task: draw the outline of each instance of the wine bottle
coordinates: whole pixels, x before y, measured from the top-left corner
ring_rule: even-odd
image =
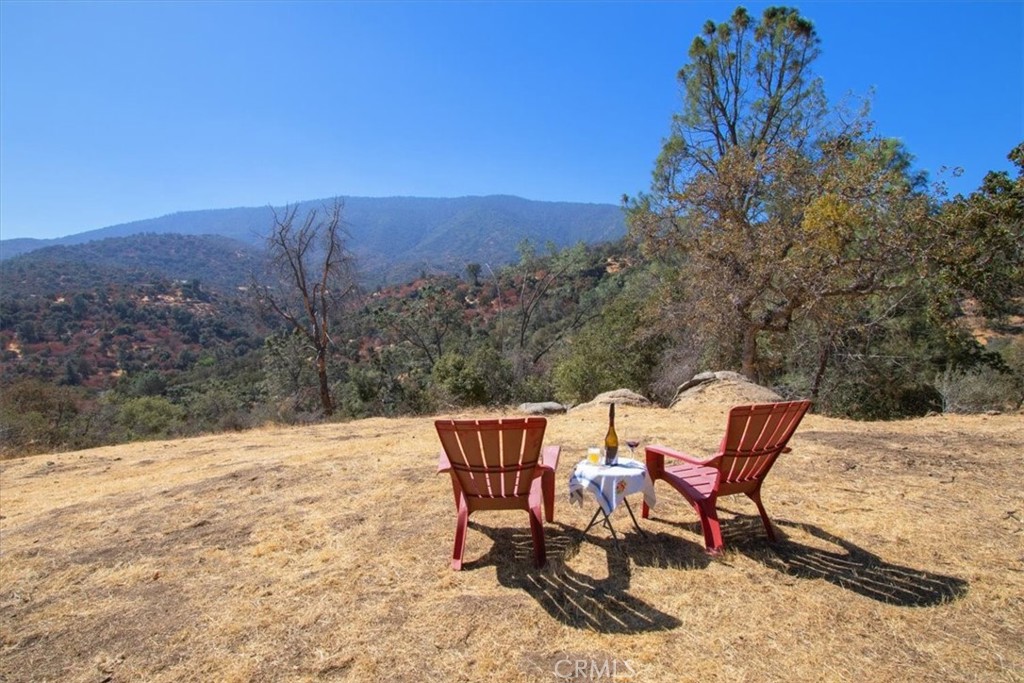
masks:
[[[606,434],[604,442],[605,454],[605,464],[609,465],[613,464],[616,458],[618,446],[618,440],[614,425],[615,411],[615,404],[611,403],[609,409],[609,423],[608,430]]]

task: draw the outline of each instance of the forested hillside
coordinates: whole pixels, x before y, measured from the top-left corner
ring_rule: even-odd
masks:
[[[257,425],[266,421],[316,420],[319,411],[307,346],[278,319],[257,307],[245,287],[254,254],[224,238],[148,235],[43,250],[4,262],[0,311],[0,342],[4,356],[0,418],[6,454]],[[478,265],[459,276],[436,275],[385,288],[358,291],[339,318],[329,362],[332,386],[343,417],[429,412],[450,405],[498,404],[553,395],[550,368],[573,334],[598,317],[605,303],[625,285],[623,244],[594,248],[578,247],[538,254],[524,244],[517,264],[482,274]]]
[[[71,246],[53,246],[43,248],[3,261],[1,274],[4,297],[23,300],[38,296],[85,292],[109,285],[131,286],[146,283],[148,278],[162,278],[176,280],[198,280],[205,289],[231,293],[248,283],[253,273],[262,267],[262,249],[229,238],[213,235],[141,234],[120,238],[108,238]]]
[[[0,384],[0,425],[6,455],[250,427],[269,422],[295,423],[321,420],[309,345],[238,289],[210,290],[198,279],[174,279],[139,267],[134,269],[60,259],[57,249],[28,263],[7,261],[0,301],[0,338],[4,361]],[[357,294],[337,319],[328,370],[340,418],[432,413],[459,407],[508,405],[527,400],[585,401],[604,390],[628,387],[667,405],[679,384],[696,372],[714,368],[676,340],[688,332],[665,327],[672,313],[655,297],[662,268],[622,241],[601,246],[539,253],[525,246],[517,263],[490,273],[473,266],[460,276],[432,276]],[[931,323],[915,306],[905,306],[861,338],[850,337],[834,359],[818,399],[818,412],[866,417],[895,417],[932,411],[1016,409],[1024,396],[1019,319],[992,322],[975,306],[972,317]],[[794,346],[771,347],[766,356],[778,369],[760,379],[784,396],[803,396],[820,366],[802,350],[813,338],[793,336]],[[162,235],[155,244],[200,244],[204,239]],[[981,345],[969,334],[984,327],[989,334]],[[190,272],[205,272],[209,249]]]

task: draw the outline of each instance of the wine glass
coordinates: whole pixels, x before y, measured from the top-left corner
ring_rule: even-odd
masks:
[[[634,439],[626,440],[626,445],[630,448],[631,457],[635,456],[634,449],[639,445],[639,441]]]

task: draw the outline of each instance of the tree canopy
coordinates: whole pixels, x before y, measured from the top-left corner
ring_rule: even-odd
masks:
[[[936,284],[946,299],[969,295],[980,303],[984,314],[998,318],[1016,310],[1016,300],[1024,295],[1024,141],[1013,148],[1007,156],[1016,168],[1016,179],[1004,171],[991,171],[986,175],[980,188],[966,197],[958,195],[944,205],[932,222],[935,246],[930,267],[942,275]]]

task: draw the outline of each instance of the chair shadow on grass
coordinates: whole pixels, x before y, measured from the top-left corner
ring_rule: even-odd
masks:
[[[965,597],[969,583],[959,578],[930,572],[888,562],[867,550],[834,535],[814,525],[772,518],[778,542],[768,542],[759,516],[742,514],[718,507],[720,511],[734,516],[723,520],[722,529],[725,540],[726,559],[730,551],[735,551],[785,575],[803,579],[822,579],[842,588],[883,603],[903,607],[925,607],[939,605]],[[789,531],[801,532],[832,547],[828,549],[798,543]],[[690,530],[700,538],[701,531],[699,522],[685,524],[660,519],[659,521]]]
[[[629,556],[623,552],[637,538],[620,539],[618,548],[611,538],[586,537],[586,541],[602,548],[608,560],[607,577],[595,578],[573,569],[565,562],[578,552],[584,537],[579,529],[558,524],[559,530],[552,529],[552,523],[545,528],[547,565],[539,570],[532,564],[532,541],[528,531],[514,528],[494,528],[470,522],[470,526],[489,537],[493,542],[491,549],[482,557],[464,564],[464,570],[490,565],[496,566],[498,581],[504,586],[523,590],[538,602],[552,617],[569,626],[604,633],[635,633],[672,630],[682,625],[678,619],[628,593],[631,577]]]

